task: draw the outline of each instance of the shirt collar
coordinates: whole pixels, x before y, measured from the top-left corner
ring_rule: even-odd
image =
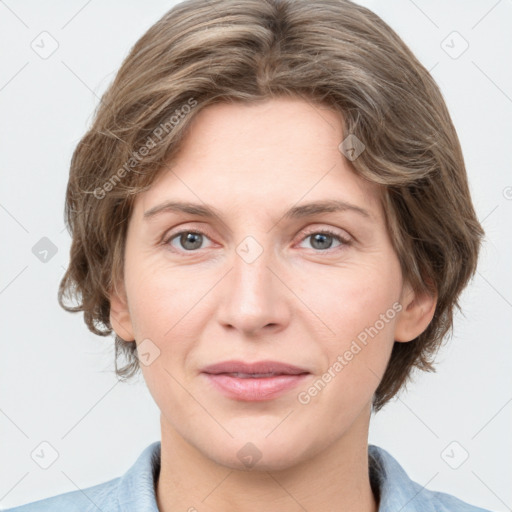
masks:
[[[132,466],[121,478],[119,484],[116,498],[118,510],[126,511],[131,510],[139,512],[159,512],[156,499],[156,483],[160,474],[161,441],[156,441],[146,447]]]
[[[386,450],[374,445],[368,445],[370,479],[373,491],[379,495],[379,505],[378,512],[394,512],[398,511],[411,512],[436,512],[434,505],[428,495],[428,491],[421,493],[426,488],[411,480],[396,459],[389,454]]]

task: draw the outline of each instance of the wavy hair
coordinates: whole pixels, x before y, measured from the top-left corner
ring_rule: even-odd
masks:
[[[123,258],[127,228],[136,194],[148,189],[168,160],[179,151],[181,141],[196,114],[216,102],[253,102],[285,96],[296,97],[330,107],[342,114],[344,134],[353,134],[364,143],[366,149],[349,164],[359,176],[381,185],[387,224],[404,276],[417,291],[436,292],[438,299],[433,319],[425,331],[410,343],[395,342],[386,371],[373,397],[373,410],[378,410],[405,385],[414,368],[434,372],[433,359],[445,336],[452,330],[454,308],[460,308],[457,298],[475,272],[483,232],[472,205],[460,142],[437,83],[392,28],[370,10],[347,0],[187,0],[173,7],[136,42],[100,101],[91,126],[73,152],[65,202],[65,220],[72,239],[69,266],[61,281],[58,294],[59,304],[68,311],[83,312],[85,323],[93,333],[104,336],[111,335],[109,292],[123,275]],[[115,335],[115,372],[122,379],[128,379],[140,369],[135,344]],[[66,305],[66,299],[76,299],[77,305]],[[117,364],[124,357],[126,365]]]

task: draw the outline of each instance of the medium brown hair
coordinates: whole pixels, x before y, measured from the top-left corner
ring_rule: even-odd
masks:
[[[217,102],[253,102],[280,97],[297,97],[332,108],[341,113],[345,135],[352,134],[364,144],[365,150],[349,164],[359,176],[381,185],[388,228],[405,277],[417,291],[438,294],[435,315],[426,330],[410,343],[395,342],[387,369],[373,398],[374,410],[378,410],[406,384],[414,367],[433,372],[433,358],[445,336],[452,330],[454,308],[459,308],[458,297],[474,273],[483,232],[472,206],[460,143],[437,84],[396,33],[372,11],[346,0],[187,0],[172,8],[136,42],[98,105],[92,126],[78,144],[72,157],[65,207],[66,222],[72,237],[70,264],[59,286],[59,304],[68,311],[83,311],[86,326],[96,335],[111,335],[109,292],[123,276],[123,259],[127,228],[135,196],[148,188],[176,152],[192,119],[201,110]],[[140,369],[135,344],[115,335],[115,374],[126,380]],[[76,307],[64,304],[65,297],[78,299]],[[121,355],[128,360],[124,367],[117,366]]]

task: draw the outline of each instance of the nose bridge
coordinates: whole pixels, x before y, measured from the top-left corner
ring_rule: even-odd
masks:
[[[228,324],[242,331],[253,332],[270,324],[275,327],[286,322],[284,299],[284,288],[271,270],[275,265],[274,252],[271,245],[271,235],[247,235],[236,247],[233,256],[233,267],[228,280],[228,289],[224,290],[219,310],[220,320],[224,325]]]

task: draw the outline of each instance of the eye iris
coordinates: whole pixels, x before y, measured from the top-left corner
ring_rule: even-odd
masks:
[[[187,250],[194,250],[200,248],[202,244],[202,240],[203,236],[201,233],[187,232],[183,232],[180,236],[179,240],[182,247]],[[310,236],[312,245],[315,249],[323,250],[328,249],[332,246],[333,236],[327,233],[316,233]]]
[[[192,250],[196,249],[200,247],[202,242],[202,235],[197,233],[183,233],[180,237],[180,242],[183,247],[188,250]],[[192,243],[192,247],[188,245],[188,243]]]
[[[312,236],[312,246],[316,249],[327,249],[331,247],[332,243],[332,236],[327,234],[318,233],[313,235]],[[319,246],[314,247],[317,242],[319,242]],[[327,238],[327,243],[326,241]]]

